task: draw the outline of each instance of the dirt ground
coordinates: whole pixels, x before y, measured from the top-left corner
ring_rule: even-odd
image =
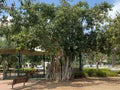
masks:
[[[120,77],[104,78],[98,78],[92,77],[90,78],[78,79],[70,81],[62,82],[48,81],[36,79],[31,79],[25,84],[27,85],[23,87],[23,86],[22,82],[21,84],[17,84],[15,85],[13,90],[120,90]],[[8,84],[13,81],[11,80],[0,80],[0,90],[12,90],[11,87],[12,86]]]

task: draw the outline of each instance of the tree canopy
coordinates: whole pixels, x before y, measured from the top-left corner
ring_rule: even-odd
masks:
[[[3,9],[13,18],[8,23],[7,19],[4,15],[1,23],[0,34],[3,38],[3,35],[9,43],[14,42],[14,47],[15,47],[20,50],[25,49],[29,49],[34,50],[35,47],[38,47],[48,52],[52,55],[56,56],[57,60],[63,60],[64,64],[64,75],[63,80],[69,79],[72,75],[72,73],[67,72],[71,72],[72,64],[76,57],[80,59],[82,54],[85,53],[92,53],[96,52],[95,56],[96,54],[101,55],[110,53],[112,49],[120,45],[119,38],[120,40],[120,33],[119,29],[120,23],[119,18],[120,20],[120,15],[118,15],[115,19],[111,20],[108,16],[108,11],[112,10],[111,9],[111,5],[105,2],[96,5],[92,7],[90,7],[88,3],[83,1],[79,1],[79,2],[73,5],[72,5],[66,0],[61,0],[60,4],[56,6],[53,4],[49,4],[36,2],[31,0],[19,0],[21,6],[16,8],[15,2],[10,6],[11,7],[7,6]],[[3,5],[3,4],[4,0],[0,2],[0,6]],[[0,7],[0,11],[2,11],[3,7]]]

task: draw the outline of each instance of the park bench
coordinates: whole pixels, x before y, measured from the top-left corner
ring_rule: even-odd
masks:
[[[37,70],[35,71],[27,72],[26,75],[28,77],[32,76],[32,79],[34,74],[38,74],[40,72]]]
[[[23,83],[24,87],[25,85],[25,83],[28,82],[28,77],[19,77],[21,78],[17,78],[13,79],[12,85],[12,89],[14,85],[19,83]]]

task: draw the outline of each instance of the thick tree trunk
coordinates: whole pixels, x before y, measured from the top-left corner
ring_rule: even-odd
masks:
[[[112,67],[114,67],[115,63],[115,54],[113,52],[112,57]]]
[[[2,63],[3,67],[3,79],[6,79],[7,77],[7,71],[6,64],[6,60],[4,59]]]
[[[64,70],[63,68],[62,77],[63,75],[62,80],[67,80],[71,79],[72,75],[72,69],[70,61],[70,59],[71,58],[67,57],[65,65],[65,66]]]
[[[61,68],[61,65],[57,63],[57,61],[53,59],[49,65],[48,66],[48,70],[46,75],[46,79],[49,80],[51,80],[62,81],[71,79],[72,75],[72,69],[71,64],[70,60],[71,62],[70,57],[66,57],[65,62],[62,66]]]
[[[99,68],[99,62],[97,60],[96,67],[97,71]]]
[[[48,68],[46,74],[46,79],[49,80],[54,80],[54,72],[55,74],[54,69],[55,67],[53,62],[54,62],[52,59],[51,61],[48,65]]]

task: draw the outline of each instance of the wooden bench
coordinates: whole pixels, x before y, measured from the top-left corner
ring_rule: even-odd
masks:
[[[25,85],[25,83],[28,82],[28,77],[19,77],[21,78],[17,78],[13,79],[12,86],[12,90],[14,85],[19,83],[23,83],[24,87]]]
[[[28,72],[26,74],[27,78],[28,77],[32,76],[32,79],[34,74],[38,74],[39,72],[37,69],[36,71]]]

